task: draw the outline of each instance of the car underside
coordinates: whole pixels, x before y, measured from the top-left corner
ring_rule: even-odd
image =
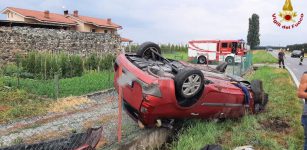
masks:
[[[214,68],[205,65],[193,64],[181,61],[170,60],[163,57],[160,50],[159,46],[151,42],[147,42],[141,45],[137,54],[121,54],[117,57],[115,67],[114,86],[123,99],[124,108],[129,115],[138,122],[141,127],[168,126],[176,119],[195,118],[209,119],[220,118],[236,118],[241,117],[247,113],[259,113],[264,109],[268,101],[268,95],[264,92],[261,81],[257,80],[252,81],[251,83],[238,76],[232,76],[224,73],[228,63],[224,63]]]

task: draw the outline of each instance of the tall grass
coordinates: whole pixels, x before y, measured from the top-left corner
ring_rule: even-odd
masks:
[[[96,70],[100,71],[105,70],[112,68],[112,63],[114,62],[115,56],[108,54],[102,56],[100,55],[93,54],[88,57],[83,57],[76,55],[70,55],[62,53],[58,54],[54,54],[43,52],[44,53],[34,52],[30,52],[29,54],[23,57],[17,55],[16,60],[17,67],[22,66],[23,72],[32,74],[36,79],[53,79],[55,75],[60,75],[61,78],[68,78],[80,76],[86,71],[92,70]]]
[[[97,72],[93,71],[85,73],[85,74],[80,77],[77,77],[67,78],[59,80],[59,97],[73,96],[77,96],[92,92],[110,88],[113,87],[113,71],[109,71],[105,71]],[[55,81],[53,80],[42,80],[24,79],[20,79],[19,82],[19,88],[30,93],[51,98],[56,98],[56,88]],[[13,87],[17,87],[17,78],[15,77],[3,77],[3,79],[6,85],[9,85]]]

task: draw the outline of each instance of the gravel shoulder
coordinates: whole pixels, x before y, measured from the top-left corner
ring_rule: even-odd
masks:
[[[105,148],[116,143],[117,139],[117,125],[118,107],[117,103],[118,101],[116,92],[114,90],[103,93],[99,93],[91,95],[92,96],[76,97],[76,99],[88,98],[89,102],[79,105],[72,110],[66,112],[62,112],[50,113],[47,115],[18,121],[3,125],[0,125],[0,147],[5,147],[17,144],[25,143],[30,144],[42,141],[61,138],[69,135],[73,133],[78,133],[86,131],[89,128],[103,126],[103,132],[101,140],[99,144],[100,148]],[[140,132],[140,130],[133,120],[123,112],[123,123],[122,130],[123,138],[129,137],[130,134]]]

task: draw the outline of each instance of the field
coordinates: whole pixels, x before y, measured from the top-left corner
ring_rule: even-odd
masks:
[[[278,62],[277,58],[274,57],[266,51],[264,50],[256,50],[258,51],[253,51],[253,64],[261,63],[265,63],[270,64],[278,63]]]
[[[67,78],[59,80],[59,88],[58,93],[59,91],[59,97],[76,96],[101,90],[113,87],[113,73],[112,71],[108,71],[96,72],[92,71],[85,74],[80,77]],[[20,79],[19,84],[19,88],[30,93],[45,97],[52,98],[56,98],[56,93],[57,87],[56,89],[57,83],[53,80],[42,80],[24,79]],[[15,77],[3,77],[4,82],[8,85],[13,87],[17,87],[17,78]]]
[[[20,79],[19,84],[19,88],[17,88],[17,77],[0,77],[0,123],[3,123],[17,119],[31,117],[46,114],[50,103],[54,103],[56,96],[56,85],[54,80],[42,80],[24,79]],[[89,72],[80,77],[76,77],[63,79],[59,80],[59,97],[77,96],[89,93],[106,89],[113,87],[113,72],[107,71],[103,71],[101,72]]]
[[[14,119],[23,118],[38,115],[44,114],[45,113],[45,109],[48,104],[51,101],[44,99],[40,98],[34,95],[30,94],[24,90],[5,88],[3,78],[0,78],[0,100],[1,98],[0,105],[0,123],[4,123],[10,121]]]
[[[196,150],[201,148],[208,144],[219,144],[223,146],[223,149],[229,150],[239,146],[249,145],[253,145],[255,149],[262,149],[260,150],[272,149],[276,150],[285,149],[294,150],[301,149],[303,144],[303,129],[301,126],[300,119],[302,102],[296,97],[296,89],[287,71],[268,67],[264,67],[247,76],[248,80],[257,79],[261,79],[264,83],[264,88],[269,94],[269,102],[265,112],[257,115],[249,115],[237,120],[227,120],[223,122],[218,122],[197,120],[193,120],[186,124],[188,127],[180,132],[177,140],[171,145],[171,149],[177,150],[194,149]]]
[[[169,59],[180,60],[184,61],[188,61],[188,53],[186,52],[179,51],[181,52],[168,53],[164,53],[163,56]]]

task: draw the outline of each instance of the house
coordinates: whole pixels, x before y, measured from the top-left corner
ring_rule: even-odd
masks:
[[[16,24],[23,24],[23,25],[27,24],[30,26],[45,26],[62,29],[69,30],[74,30],[82,32],[88,32],[109,33],[107,32],[113,33],[122,28],[121,26],[116,24],[112,22],[110,18],[106,19],[102,19],[84,16],[79,15],[77,10],[73,11],[73,14],[69,14],[68,10],[64,10],[63,14],[50,13],[48,10],[44,11],[40,11],[24,9],[11,7],[6,7],[1,13],[7,15],[7,20],[2,22],[3,24],[7,23]]]

